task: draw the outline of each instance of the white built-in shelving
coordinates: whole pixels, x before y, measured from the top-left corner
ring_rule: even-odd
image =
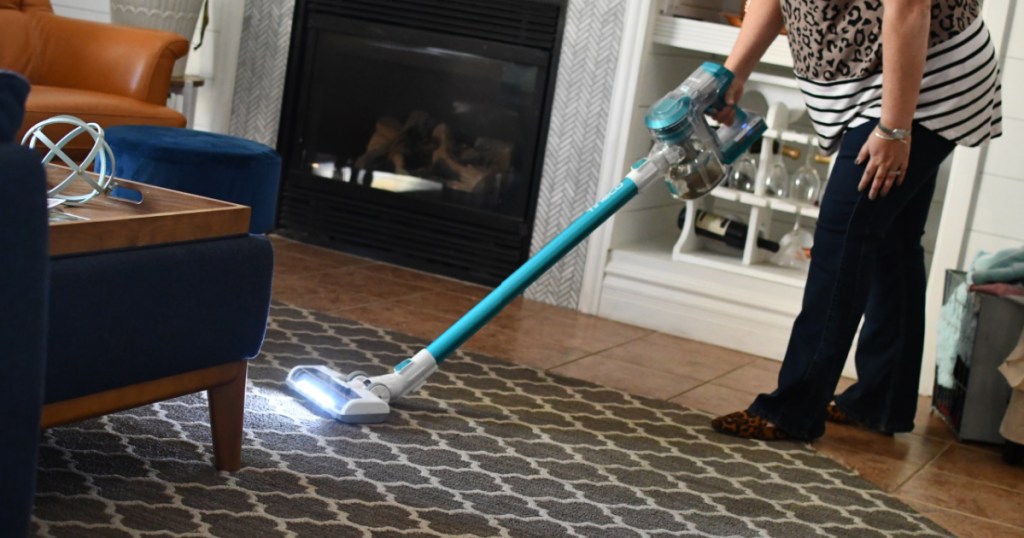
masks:
[[[615,217],[598,306],[598,315],[767,357],[782,358],[792,321],[798,312],[807,273],[798,269],[769,264],[770,253],[756,247],[758,233],[776,241],[792,228],[797,217],[802,227],[812,230],[818,216],[818,206],[767,196],[764,184],[769,159],[759,159],[754,193],[720,186],[702,200],[687,202],[686,223],[677,228],[678,215],[685,203],[673,200],[666,189],[652,188]],[[704,60],[722,60],[729,53],[739,29],[729,25],[654,14],[649,29],[634,106],[640,114]],[[803,102],[791,72],[792,61],[785,36],[780,36],[770,47],[759,70],[748,79],[742,104],[765,116],[769,128],[760,145],[760,155],[771,155],[774,142],[797,147],[805,152],[816,141],[803,119]],[[695,207],[736,216],[749,226],[745,249],[732,249],[693,234]],[[639,153],[646,142],[647,133],[636,129],[626,144]],[[827,165],[818,164],[821,178],[827,177]]]
[[[739,32],[739,28],[730,25],[684,18],[659,15],[655,22],[651,38],[652,42],[682,49],[710,53],[722,56],[728,55]],[[791,68],[793,64],[787,41],[784,36],[779,36],[769,47],[762,59],[763,63]]]

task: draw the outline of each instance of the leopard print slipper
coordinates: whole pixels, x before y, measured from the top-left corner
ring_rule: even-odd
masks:
[[[874,429],[864,424],[860,421],[852,417],[843,411],[834,403],[830,403],[826,409],[826,421],[838,424],[851,426],[875,433],[886,436],[890,436],[895,435],[893,431]]]
[[[826,409],[826,420],[833,423],[851,425],[857,424],[857,421],[848,415],[843,411],[834,403],[830,403]]]
[[[790,436],[770,422],[747,411],[740,411],[712,419],[712,428],[721,433],[747,439],[754,439],[767,441],[784,440],[790,439]]]

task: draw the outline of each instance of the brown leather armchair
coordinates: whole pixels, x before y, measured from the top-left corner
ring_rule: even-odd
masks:
[[[27,100],[25,119],[17,136],[19,142],[27,129],[40,121],[56,115],[69,114],[105,128],[117,125],[140,124],[184,127],[187,121],[183,115],[166,106],[171,73],[175,61],[187,53],[189,42],[175,33],[93,22],[54,15],[50,0],[0,0],[0,67],[23,73],[33,85]],[[79,137],[64,148],[71,156],[81,156],[90,149],[86,139]],[[63,136],[54,128],[54,136]]]

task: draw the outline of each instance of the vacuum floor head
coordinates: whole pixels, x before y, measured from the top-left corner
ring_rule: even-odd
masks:
[[[390,414],[389,403],[370,390],[365,383],[366,375],[354,375],[347,379],[343,378],[324,366],[316,365],[306,365],[293,368],[285,381],[288,386],[340,422],[357,424],[385,422]]]

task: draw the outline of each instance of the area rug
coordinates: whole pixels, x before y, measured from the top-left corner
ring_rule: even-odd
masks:
[[[384,424],[357,426],[336,423],[294,397],[282,382],[291,366],[323,363],[343,371],[384,372],[425,345],[418,338],[275,303],[262,355],[250,364],[242,470],[223,474],[212,469],[206,397],[201,393],[44,432],[34,524],[38,537],[452,537],[680,537],[684,536],[871,537],[949,536],[944,530],[842,466],[799,443],[767,444],[723,437],[708,428],[708,414],[462,351],[444,363],[421,391],[395,405],[391,419]]]

